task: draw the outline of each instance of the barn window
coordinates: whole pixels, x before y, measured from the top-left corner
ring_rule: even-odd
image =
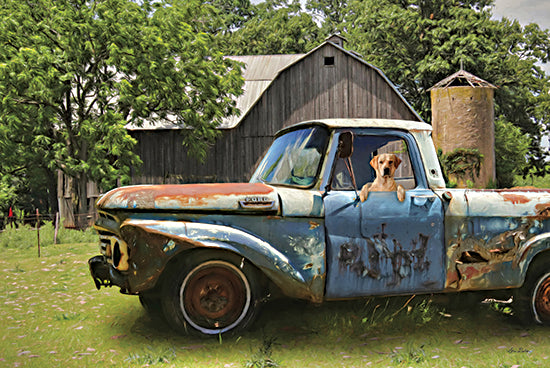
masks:
[[[329,57],[324,57],[324,66],[334,66],[335,64],[335,60],[334,56],[327,56]]]

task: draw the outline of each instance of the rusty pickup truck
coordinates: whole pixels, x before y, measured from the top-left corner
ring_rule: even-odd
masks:
[[[89,259],[90,272],[98,289],[102,286],[118,286],[123,294],[138,295],[146,311],[159,314],[180,332],[213,335],[244,329],[252,322],[262,301],[276,291],[288,297],[309,300],[316,303],[331,300],[378,296],[476,291],[506,291],[513,296],[515,313],[529,320],[543,324],[550,324],[550,191],[537,189],[507,190],[447,189],[431,137],[431,126],[420,122],[374,119],[333,119],[303,122],[280,131],[248,183],[228,184],[150,185],[122,187],[106,193],[98,201],[99,218],[95,225],[100,237],[101,255]],[[392,192],[372,192],[364,202],[358,194],[363,185],[375,180],[375,172],[369,163],[374,156],[382,153],[396,154],[401,163],[394,173],[394,181],[405,190],[404,200]]]

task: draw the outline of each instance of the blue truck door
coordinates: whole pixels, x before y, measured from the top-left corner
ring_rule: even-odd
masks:
[[[358,187],[374,180],[375,173],[368,168],[370,158],[380,153],[395,151],[409,168],[400,173],[396,173],[396,181],[408,185],[405,200],[400,203],[395,192],[371,192],[365,202],[360,202],[354,191],[344,184],[346,171],[335,166],[332,188],[324,198],[327,241],[327,270],[326,299],[333,299],[375,295],[387,295],[441,291],[444,287],[445,278],[444,251],[444,214],[442,202],[430,189],[426,188],[425,177],[417,149],[411,137],[403,133],[396,136],[379,133],[372,136],[367,135],[355,137],[352,166],[356,175]]]

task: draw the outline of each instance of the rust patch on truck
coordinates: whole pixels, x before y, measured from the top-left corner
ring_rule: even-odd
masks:
[[[97,203],[99,209],[165,209],[236,210],[251,207],[255,211],[261,204],[261,209],[272,210],[277,209],[277,199],[274,189],[264,184],[256,183],[242,183],[230,184],[224,183],[222,184],[199,184],[177,185],[143,185],[118,188],[109,192],[99,199]]]
[[[314,221],[310,221],[309,224],[310,225],[309,230],[313,230],[320,226],[320,223]]]
[[[179,185],[175,184],[134,186],[118,188],[122,192],[121,199],[132,199],[149,194],[154,194],[155,198],[170,197],[188,196],[197,198],[201,197],[220,196],[245,194],[267,194],[272,193],[273,189],[263,184],[237,183],[232,184],[223,183],[218,184],[193,184]]]
[[[544,203],[542,204],[537,204],[535,207],[537,211],[538,216],[538,219],[545,219],[550,218],[550,203]]]
[[[494,235],[488,239],[470,236],[463,236],[463,229],[467,229],[469,220],[465,220],[463,224],[459,226],[454,238],[450,240],[450,245],[448,249],[448,267],[446,288],[460,290],[486,288],[490,287],[489,282],[484,276],[500,267],[506,262],[511,262],[511,267],[516,269],[527,251],[520,251],[522,245],[535,236],[538,232],[535,228],[541,228],[542,220],[550,217],[550,204],[536,204],[536,215],[510,219],[510,228],[514,222],[516,228]],[[521,196],[514,196],[507,200],[522,201]]]
[[[523,195],[517,194],[506,193],[502,194],[502,198],[503,197],[505,201],[511,202],[514,204],[524,204],[530,202],[531,199]]]
[[[468,236],[463,239],[460,228],[455,238],[451,240],[451,244],[448,251],[450,253],[449,258],[447,280],[446,288],[457,289],[475,288],[476,283],[472,280],[482,278],[483,274],[492,271],[494,266],[504,262],[514,261],[518,252],[520,245],[530,237],[529,230],[533,224],[532,220],[526,219],[524,223],[520,224],[516,229],[507,231],[492,237],[489,240]]]

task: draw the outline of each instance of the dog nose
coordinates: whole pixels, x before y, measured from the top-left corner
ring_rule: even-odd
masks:
[[[384,175],[390,175],[390,171],[389,168],[384,168],[384,172],[383,170]]]

